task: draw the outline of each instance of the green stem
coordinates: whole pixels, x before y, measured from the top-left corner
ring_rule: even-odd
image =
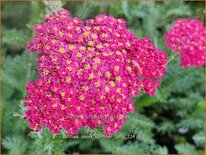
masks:
[[[50,155],[52,150],[52,147],[50,143],[48,146],[48,154]]]
[[[169,57],[168,64],[169,64],[175,59],[178,54],[177,52],[172,52],[172,53]]]
[[[42,139],[42,137],[40,133],[41,132],[37,132],[38,137],[41,139]]]
[[[27,64],[26,73],[25,85],[26,87],[26,84],[30,81],[31,77],[31,69],[32,63],[31,62],[32,58],[32,54],[30,52],[27,60]],[[24,96],[26,96],[26,89],[24,92]]]

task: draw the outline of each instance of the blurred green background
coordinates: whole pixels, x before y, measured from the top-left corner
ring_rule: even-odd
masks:
[[[27,123],[23,118],[24,109],[22,105],[24,97],[26,94],[25,86],[27,82],[36,80],[39,76],[36,69],[36,54],[27,52],[25,46],[28,41],[32,40],[33,32],[33,25],[39,23],[43,23],[43,15],[58,8],[60,3],[51,2],[46,4],[42,2],[2,2],[2,45],[1,49],[2,61],[2,125],[1,123],[2,131],[2,153],[6,154],[31,153],[45,153],[49,154],[60,153],[119,153],[154,154],[183,153],[197,154],[204,153],[205,138],[204,131],[204,114],[205,110],[204,99],[204,68],[191,67],[186,69],[179,66],[179,58],[172,59],[168,66],[166,74],[159,89],[154,97],[150,97],[142,93],[133,99],[135,103],[136,111],[129,115],[136,119],[128,119],[121,130],[114,136],[125,137],[124,139],[115,137],[111,138],[76,139],[69,137],[63,132],[57,135],[53,135],[44,127],[38,134],[30,130]],[[165,32],[169,29],[176,18],[193,18],[198,19],[204,22],[204,2],[133,2],[125,1],[123,2],[63,2],[63,7],[70,11],[72,16],[76,16],[85,21],[85,19],[92,18],[101,13],[105,13],[113,16],[117,18],[124,18],[127,22],[128,29],[138,37],[148,36],[158,48],[167,52],[170,57],[174,54],[165,46],[163,38]],[[102,135],[101,129],[91,130],[84,128],[79,131],[78,135]]]

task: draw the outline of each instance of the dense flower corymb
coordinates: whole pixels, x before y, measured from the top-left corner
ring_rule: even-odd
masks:
[[[186,68],[190,66],[197,66],[199,67],[204,65],[205,63],[205,58],[204,53],[206,49],[206,42],[205,38],[206,34],[206,30],[201,21],[193,19],[177,19],[177,20],[173,25],[172,29],[168,31],[165,35],[165,41],[167,46],[176,52],[180,52],[181,66],[185,67]]]
[[[164,76],[167,60],[167,55],[152,45],[152,43],[148,38],[139,39],[126,30],[126,24],[124,20],[102,14],[97,16],[93,19],[86,20],[86,25],[84,26],[79,18],[72,18],[68,17],[69,13],[65,10],[60,10],[56,16],[52,15],[46,17],[46,22],[41,25],[35,25],[35,36],[33,41],[28,43],[28,50],[39,52],[38,59],[38,70],[41,76],[37,81],[28,83],[27,88],[28,94],[25,99],[26,100],[24,104],[28,109],[25,114],[25,119],[29,121],[30,127],[36,131],[40,130],[42,125],[48,127],[53,133],[57,133],[62,129],[67,131],[69,136],[76,134],[79,128],[86,126],[92,129],[100,126],[104,126],[104,133],[107,135],[112,135],[120,129],[125,121],[127,113],[134,111],[134,106],[131,97],[136,96],[139,89],[146,92],[150,95],[154,95],[156,89],[159,85],[158,79]]]

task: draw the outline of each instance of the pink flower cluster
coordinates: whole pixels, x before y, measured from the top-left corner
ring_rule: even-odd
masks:
[[[165,35],[165,41],[167,46],[176,52],[180,52],[181,66],[183,66],[186,68],[190,66],[195,66],[199,67],[204,65],[205,63],[205,57],[204,53],[206,50],[206,42],[205,38],[206,34],[206,30],[201,21],[192,19],[177,19],[177,20],[173,25],[172,29],[168,31]]]
[[[167,55],[152,45],[152,42],[146,38],[139,39],[126,30],[126,22],[122,19],[117,19],[113,17],[102,14],[97,16],[93,19],[87,19],[84,26],[79,18],[69,18],[69,13],[65,10],[60,10],[56,16],[52,15],[46,17],[46,22],[40,25],[35,25],[35,33],[34,40],[28,43],[28,50],[39,52],[37,65],[40,77],[37,81],[28,83],[27,87],[28,95],[26,96],[24,105],[29,109],[25,113],[25,118],[29,123],[31,128],[36,131],[40,130],[42,125],[48,127],[54,134],[58,133],[62,129],[66,130],[69,136],[77,133],[79,128],[87,126],[92,129],[98,127],[103,126],[105,135],[111,135],[120,130],[126,119],[127,113],[134,111],[134,107],[131,97],[136,96],[139,89],[146,92],[150,95],[154,95],[156,89],[160,83],[158,80],[164,76],[167,62]]]

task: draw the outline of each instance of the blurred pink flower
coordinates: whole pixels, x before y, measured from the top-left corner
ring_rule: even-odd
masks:
[[[186,68],[190,66],[195,66],[199,67],[204,65],[205,63],[206,39],[205,41],[206,31],[206,30],[201,21],[193,19],[177,19],[173,26],[165,35],[165,40],[166,44],[168,47],[176,52],[179,52],[181,61],[181,66],[183,66]]]

